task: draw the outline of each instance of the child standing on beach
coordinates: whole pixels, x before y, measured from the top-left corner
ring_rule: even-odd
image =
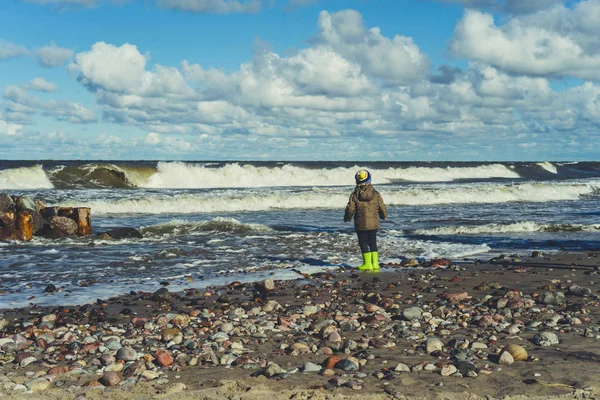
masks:
[[[378,257],[378,252],[376,240],[376,235],[380,225],[379,219],[386,219],[387,215],[387,209],[380,194],[374,188],[371,183],[371,175],[369,171],[365,170],[360,170],[355,175],[356,186],[350,197],[345,210],[344,222],[349,222],[354,218],[356,231],[363,258],[363,264],[357,267],[359,271],[375,271],[379,270]]]

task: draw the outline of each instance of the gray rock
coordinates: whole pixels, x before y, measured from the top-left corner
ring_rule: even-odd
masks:
[[[477,371],[478,367],[472,362],[467,360],[460,360],[455,363],[458,370],[462,375],[467,375],[470,373],[468,372],[473,372]]]
[[[351,371],[356,371],[359,369],[358,365],[349,359],[342,359],[336,363],[334,367],[334,368],[341,369],[348,372]]]
[[[564,293],[560,292],[553,293],[551,292],[545,292],[543,296],[543,298],[542,303],[548,305],[554,305],[559,306],[565,304],[565,297]]]
[[[419,307],[410,307],[408,308],[407,308],[402,311],[402,315],[405,319],[409,321],[416,320],[420,319],[422,315],[422,309]]]
[[[306,372],[317,372],[321,371],[322,367],[316,364],[309,362],[305,362],[304,364],[303,371]]]
[[[133,348],[129,346],[125,346],[118,350],[116,356],[117,360],[129,361],[133,361],[137,359],[138,358],[138,354],[137,353]]]
[[[399,372],[410,372],[410,368],[405,364],[404,363],[400,363],[395,367],[394,371]]]
[[[542,332],[535,335],[532,340],[537,345],[545,346],[549,346],[558,345],[559,341],[558,337],[555,333],[551,332]]]
[[[264,375],[268,378],[271,378],[284,372],[285,372],[279,365],[275,363],[270,363],[264,371]]]
[[[21,360],[22,361],[18,364],[22,367],[25,367],[37,361],[38,360],[34,357],[26,357],[25,359]]]
[[[121,377],[118,372],[106,372],[99,381],[105,386],[109,387],[117,385],[121,381]]]
[[[0,193],[0,212],[11,211],[15,211],[16,207],[16,206],[13,200],[10,195],[4,193]]]
[[[35,201],[31,198],[27,196],[20,196],[15,199],[16,210],[19,212],[26,210],[36,211],[36,205]]]
[[[591,289],[582,287],[577,285],[573,285],[568,289],[570,294],[577,296],[588,296],[592,293]]]
[[[76,222],[68,217],[54,216],[49,219],[50,228],[66,235],[73,235],[77,234],[78,230],[78,226]]]

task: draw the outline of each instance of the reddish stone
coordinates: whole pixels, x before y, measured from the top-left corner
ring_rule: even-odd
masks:
[[[88,343],[83,346],[82,351],[85,354],[90,353],[94,353],[98,350],[99,346],[97,343]]]
[[[162,349],[156,351],[155,357],[158,364],[163,367],[167,367],[172,365],[174,360],[170,352],[166,350]]]
[[[62,374],[68,372],[68,368],[63,366],[57,366],[49,369],[47,372],[48,375],[55,375]]]
[[[342,359],[336,356],[330,356],[325,360],[324,365],[325,369],[333,369],[337,362],[338,362]]]
[[[462,282],[462,280],[459,276],[455,276],[450,279],[450,282],[454,283],[458,283]]]

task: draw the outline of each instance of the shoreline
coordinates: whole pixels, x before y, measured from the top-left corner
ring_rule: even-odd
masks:
[[[35,391],[34,398],[152,398],[157,397],[258,399],[266,397],[291,399],[308,398],[497,398],[592,397],[600,395],[600,382],[595,377],[595,366],[600,360],[600,300],[596,267],[600,268],[600,255],[596,251],[556,253],[540,257],[505,258],[470,264],[458,262],[445,268],[384,268],[378,273],[360,273],[354,270],[334,270],[303,276],[296,280],[270,282],[240,283],[170,293],[166,287],[154,293],[136,293],[98,301],[95,305],[38,307],[0,310],[0,393],[9,398],[32,398],[27,389]],[[500,352],[507,344],[519,344],[528,354],[527,361],[499,361]],[[544,331],[556,334],[560,342],[547,346],[535,337]]]

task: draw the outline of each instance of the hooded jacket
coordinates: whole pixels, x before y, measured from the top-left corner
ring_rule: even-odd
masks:
[[[374,188],[371,183],[365,184],[357,185],[350,197],[347,205],[345,211],[344,221],[348,222],[354,218],[355,224],[355,229],[358,231],[372,230],[379,229],[380,225],[379,219],[387,219],[387,210],[381,196]]]

